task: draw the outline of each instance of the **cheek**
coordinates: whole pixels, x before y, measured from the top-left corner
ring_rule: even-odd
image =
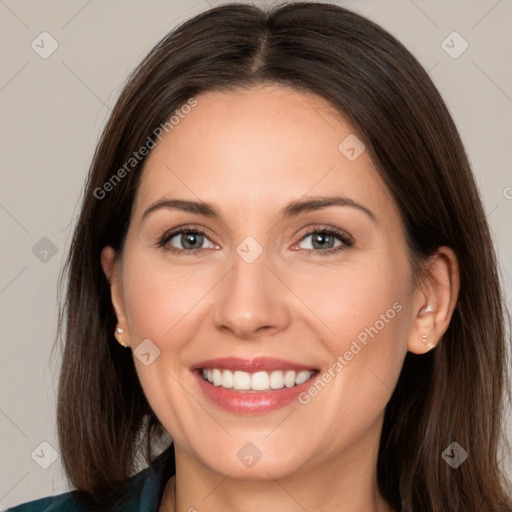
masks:
[[[130,325],[130,333],[140,339],[149,338],[162,341],[172,336],[172,331],[186,317],[193,313],[193,307],[204,298],[210,286],[211,276],[203,275],[184,265],[173,265],[154,258],[137,258],[136,253],[131,261],[127,263],[124,275],[124,291],[126,310]]]
[[[410,278],[407,265],[389,265],[390,261],[401,261],[393,258],[383,258],[378,262],[374,261],[370,264],[353,265],[345,272],[330,273],[328,278],[313,275],[302,281],[301,293],[308,298],[307,305],[324,324],[322,340],[332,360],[326,364],[336,376],[331,382],[333,394],[324,393],[324,399],[333,403],[326,405],[346,414],[353,414],[352,418],[360,417],[362,407],[377,410],[384,408],[397,382],[407,349],[408,316],[406,300],[409,294]],[[339,408],[340,403],[344,404],[343,408]],[[333,367],[337,360],[339,365]],[[316,286],[311,285],[316,281]]]
[[[187,356],[194,329],[194,307],[212,285],[200,278],[191,275],[190,269],[185,270],[185,266],[171,265],[167,262],[148,257],[142,252],[135,249],[130,253],[123,266],[123,288],[134,361],[139,380],[151,407],[168,431],[182,438],[187,430],[186,425],[193,421],[189,411],[183,405],[191,400],[187,392],[187,383],[191,376],[186,368],[186,363],[191,359]],[[147,365],[138,355],[143,351],[137,349],[140,344],[146,343],[147,338],[157,347],[148,351],[155,350],[157,357]],[[180,411],[179,415],[174,411]]]
[[[378,258],[370,256],[366,258],[361,258],[337,269],[330,267],[310,267],[308,271],[294,276],[294,292],[301,298],[309,309],[324,325],[322,329],[332,349],[343,349],[350,340],[358,338],[364,343],[365,337],[371,337],[367,330],[376,335],[375,326],[379,336],[396,329],[405,315],[399,314],[403,308],[403,302],[408,293],[410,277],[406,266],[394,265],[390,265],[391,255]]]

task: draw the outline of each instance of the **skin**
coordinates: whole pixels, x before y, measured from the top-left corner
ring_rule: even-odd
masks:
[[[396,384],[407,352],[425,353],[438,343],[448,326],[459,290],[457,261],[451,249],[441,247],[433,259],[433,272],[419,287],[415,284],[402,227],[394,202],[366,151],[350,162],[337,147],[354,129],[321,98],[279,86],[265,85],[229,92],[209,92],[197,97],[198,105],[167,134],[148,157],[134,203],[123,254],[117,261],[112,247],[103,249],[102,265],[111,286],[112,301],[122,333],[119,338],[133,350],[148,337],[161,353],[148,367],[134,356],[138,377],[153,409],[175,441],[177,476],[169,480],[159,511],[195,509],[209,512],[243,510],[382,512],[392,510],[380,494],[376,478],[377,455],[385,407]],[[402,308],[306,406],[296,401],[280,410],[254,416],[231,413],[217,407],[203,394],[188,367],[209,358],[273,356],[327,371],[364,329],[374,325],[398,301]],[[376,221],[356,207],[330,206],[280,221],[280,211],[291,201],[318,196],[345,196],[373,211]],[[144,211],[163,197],[211,202],[222,214],[222,220],[168,208],[159,208],[142,220]],[[313,226],[341,228],[353,237],[354,244],[328,256],[319,253],[342,243],[336,238],[324,245],[313,245],[313,235],[304,235]],[[178,235],[161,248],[156,243],[168,230],[185,224],[203,228],[208,234],[194,244],[204,250],[194,255],[187,252],[185,236]],[[262,248],[262,254],[249,264],[235,250],[247,236],[252,236]],[[235,455],[249,441],[263,454],[255,466],[247,467]],[[174,255],[168,247],[183,251]]]

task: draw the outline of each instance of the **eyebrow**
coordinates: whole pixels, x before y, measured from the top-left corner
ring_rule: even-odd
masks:
[[[290,202],[281,212],[281,216],[280,220],[295,217],[302,213],[314,211],[333,206],[343,206],[355,208],[365,213],[374,223],[378,224],[375,214],[368,208],[349,198],[340,196],[316,196],[311,198]],[[174,209],[207,217],[222,220],[222,214],[210,203],[199,201],[195,201],[180,199],[162,199],[154,203],[146,209],[142,216],[141,221],[153,212],[162,208]]]

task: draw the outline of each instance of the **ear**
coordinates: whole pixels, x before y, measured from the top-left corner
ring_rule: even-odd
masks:
[[[430,259],[429,272],[422,280],[419,287],[415,291],[413,301],[413,315],[408,343],[408,351],[417,354],[422,354],[427,352],[438,344],[449,325],[457,300],[460,286],[458,261],[453,250],[447,247],[440,247]]]
[[[124,331],[118,335],[117,331],[115,335],[119,341],[128,346],[129,344],[129,336],[128,325],[121,283],[121,262],[118,260],[116,251],[110,246],[105,246],[101,253],[101,263],[103,270],[110,285],[112,303],[118,322],[116,328],[120,328]]]

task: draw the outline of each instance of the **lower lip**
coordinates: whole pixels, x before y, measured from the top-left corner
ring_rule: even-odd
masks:
[[[222,408],[230,412],[241,414],[259,414],[273,411],[289,405],[293,401],[314,382],[320,373],[318,372],[305,382],[290,388],[284,387],[278,390],[274,390],[267,392],[259,391],[247,392],[224,388],[221,386],[216,386],[204,380],[198,371],[194,371],[195,376],[198,381],[200,387],[211,401]]]

